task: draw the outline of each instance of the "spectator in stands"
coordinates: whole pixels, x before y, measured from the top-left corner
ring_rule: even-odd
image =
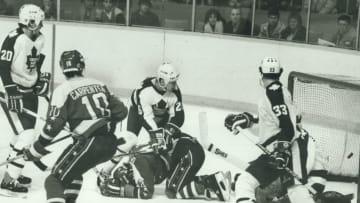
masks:
[[[53,0],[42,0],[42,4],[41,9],[44,11],[45,15],[45,19],[52,20],[56,20],[57,14],[56,2]]]
[[[97,0],[81,0],[82,5],[80,8],[80,20],[83,21],[95,21],[96,12],[97,14],[98,12],[100,17],[102,10],[102,9],[98,7],[97,2]]]
[[[333,14],[337,12],[336,7],[336,0],[312,0],[311,6],[311,10],[313,13],[326,14]]]
[[[0,15],[13,15],[15,14],[14,11],[13,7],[7,4],[8,3],[4,0],[0,0]]]
[[[213,8],[207,11],[205,15],[204,26],[204,32],[208,33],[212,33],[221,34],[223,33],[224,26],[223,28],[223,21],[224,21],[220,13],[217,9]]]
[[[351,24],[351,17],[347,15],[340,15],[337,20],[338,28],[337,32],[334,34],[331,41],[338,47],[343,48],[353,49],[355,48],[356,40],[356,30]]]
[[[281,32],[285,29],[285,25],[279,20],[280,16],[280,14],[278,10],[276,9],[270,9],[268,12],[268,22],[265,23],[261,25],[260,30],[259,37],[264,38],[280,39],[281,35]]]
[[[240,12],[240,8],[236,7],[231,8],[230,21],[226,23],[224,29],[224,33],[232,34],[245,35],[251,35],[251,22],[247,19],[241,18]]]
[[[302,19],[301,15],[297,12],[293,12],[289,14],[288,23],[287,27],[281,32],[281,38],[286,40],[289,41],[295,41],[304,42],[306,37],[306,28],[303,26]]]
[[[103,7],[100,11],[102,12],[97,12],[96,15],[96,21],[100,22],[109,23],[114,23],[125,24],[125,18],[122,10],[116,7],[114,3],[114,0],[103,0]]]
[[[150,1],[151,0],[140,0],[139,3],[139,9],[135,12],[132,15],[131,20],[131,24],[135,25],[154,26],[160,26],[160,22],[158,17],[155,13],[151,12],[152,4]]]

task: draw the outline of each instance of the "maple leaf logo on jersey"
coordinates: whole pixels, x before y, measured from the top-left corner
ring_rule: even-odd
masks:
[[[272,85],[267,89],[275,91],[279,89],[280,87],[280,85],[278,84],[274,84]]]
[[[168,110],[166,107],[166,105],[167,105],[165,101],[161,99],[158,103],[152,106],[153,112],[155,116],[160,116],[165,114]]]
[[[27,58],[27,69],[31,72],[35,69],[37,68],[37,63],[39,60],[39,55],[37,55],[37,50],[34,45],[34,47],[31,50],[31,55],[28,55]]]

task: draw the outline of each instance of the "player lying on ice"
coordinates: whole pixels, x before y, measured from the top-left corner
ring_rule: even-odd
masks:
[[[166,184],[165,193],[168,198],[191,199],[197,199],[201,198],[212,199],[216,199],[222,201],[228,201],[230,197],[230,178],[225,176],[223,172],[219,172],[209,175],[196,175],[203,164],[205,158],[205,154],[203,149],[196,139],[174,127],[171,124],[150,132],[151,141],[149,147],[135,152],[130,156],[128,160],[123,160],[108,173],[102,171],[99,179],[98,185],[101,192],[105,196],[146,199],[152,198],[154,192],[155,186],[166,180]],[[127,132],[126,141],[130,146],[136,142],[137,137],[130,132]],[[125,144],[118,147],[124,152],[129,151],[129,145]]]
[[[144,80],[141,88],[134,90],[131,99],[132,103],[129,112],[127,127],[127,136],[125,136],[126,143],[118,148],[126,154],[136,143],[137,136],[142,126],[146,129],[150,136],[151,143],[158,141],[159,146],[145,154],[138,154],[134,155],[130,162],[123,165],[117,165],[120,159],[114,159],[106,164],[102,171],[98,182],[102,194],[107,196],[148,199],[153,196],[155,184],[159,184],[166,179],[166,196],[170,198],[199,198],[203,197],[214,198],[224,201],[229,200],[230,182],[221,171],[211,175],[198,176],[196,175],[203,163],[205,158],[204,150],[195,138],[185,133],[181,132],[180,128],[184,122],[184,111],[182,107],[182,102],[180,90],[177,84],[179,74],[175,68],[170,64],[162,64],[158,69],[157,77],[148,78]]]
[[[83,174],[100,163],[107,161],[111,159],[116,150],[117,139],[114,134],[114,125],[125,118],[127,114],[127,109],[122,102],[109,91],[106,85],[99,81],[82,76],[85,65],[83,56],[76,50],[62,52],[60,60],[60,66],[67,80],[55,89],[51,99],[51,103],[47,115],[47,119],[45,125],[41,134],[35,143],[28,149],[24,150],[25,159],[29,161],[39,160],[43,156],[49,153],[46,148],[64,127],[67,123],[70,129],[74,134],[74,142],[66,148],[56,162],[50,174],[45,181],[45,187],[48,203],[75,203],[82,184]]]

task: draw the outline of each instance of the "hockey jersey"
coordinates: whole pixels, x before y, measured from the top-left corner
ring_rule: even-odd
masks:
[[[179,127],[183,126],[184,120],[184,112],[182,104],[182,98],[180,90],[177,86],[173,92],[160,91],[154,86],[156,78],[148,78],[143,81],[141,88],[134,90],[131,97],[132,105],[138,107],[138,113],[143,116],[145,122],[144,126],[147,130],[156,129],[161,126],[161,123],[165,124],[165,123],[169,122],[174,124]]]
[[[82,77],[75,77],[66,81],[56,88],[52,96],[50,106],[47,115],[47,120],[40,137],[41,142],[46,145],[48,143],[63,129],[66,124],[68,124],[71,131],[81,136],[86,137],[90,135],[96,130],[108,124],[110,121],[115,122],[123,120],[127,114],[127,109],[123,103],[112,94],[104,84],[94,79]]]
[[[267,86],[263,95],[258,104],[259,122],[259,127],[260,143],[265,146],[267,146],[272,143],[276,140],[286,141],[290,141],[294,138],[295,134],[296,126],[296,116],[297,114],[295,106],[293,104],[290,94],[283,86],[279,81],[275,81]]]
[[[26,88],[30,88],[34,86],[37,81],[40,70],[41,65],[45,57],[43,54],[41,54],[45,42],[44,37],[41,33],[35,40],[31,39],[26,35],[24,33],[21,28],[19,28],[10,32],[3,43],[0,52],[0,73],[2,81],[4,86],[10,85],[14,83],[18,85]]]

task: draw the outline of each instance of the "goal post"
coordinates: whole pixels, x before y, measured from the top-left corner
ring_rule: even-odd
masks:
[[[316,74],[297,72],[290,72],[288,79],[288,88],[292,96],[293,101],[303,117],[304,128],[308,130],[311,136],[313,136],[317,142],[319,149],[327,160],[327,168],[329,172],[328,180],[349,181],[358,183],[359,179],[360,145],[360,78],[348,76],[325,74]]]

